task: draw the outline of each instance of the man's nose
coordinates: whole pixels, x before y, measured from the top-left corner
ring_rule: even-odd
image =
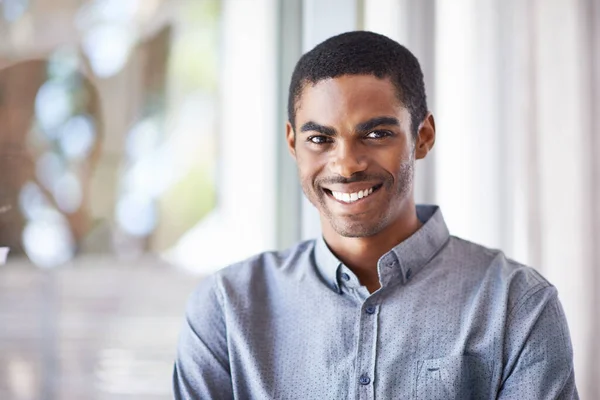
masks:
[[[332,158],[330,162],[332,172],[347,178],[349,178],[355,173],[364,171],[367,166],[366,157],[355,144],[339,141],[332,154]]]

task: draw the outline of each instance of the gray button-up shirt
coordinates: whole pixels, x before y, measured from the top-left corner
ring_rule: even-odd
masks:
[[[360,284],[355,274],[335,257],[322,239],[304,242],[284,252],[267,252],[222,270],[203,280],[190,298],[186,319],[180,339],[173,378],[175,398],[183,399],[577,399],[573,368],[572,349],[566,320],[554,287],[533,269],[507,259],[502,253],[450,236],[440,210],[433,206],[418,206],[417,213],[424,225],[413,235],[382,256],[377,265],[381,288],[372,294]]]

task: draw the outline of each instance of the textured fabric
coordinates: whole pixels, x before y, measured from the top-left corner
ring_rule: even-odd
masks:
[[[284,252],[268,252],[224,269],[202,281],[188,302],[186,321],[181,334],[173,379],[175,397],[179,399],[569,399],[578,399],[574,380],[572,350],[567,324],[555,288],[534,270],[505,258],[503,254],[449,235],[440,210],[434,206],[418,206],[417,213],[424,225],[419,231],[381,257],[377,267],[382,288],[371,294],[359,282],[356,276],[331,253],[322,239],[304,242]]]

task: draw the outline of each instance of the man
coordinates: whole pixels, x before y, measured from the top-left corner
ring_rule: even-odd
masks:
[[[350,32],[326,40],[300,59],[293,74],[289,92],[287,142],[298,168],[304,192],[321,215],[322,238],[301,243],[287,251],[264,253],[223,270],[203,281],[190,299],[174,372],[174,390],[178,399],[231,399],[578,399],[574,378],[572,352],[567,324],[555,289],[536,271],[506,258],[502,253],[450,236],[438,206],[415,206],[413,195],[413,173],[415,160],[424,158],[435,144],[435,119],[427,110],[423,76],[417,59],[405,48],[384,36],[367,32]]]

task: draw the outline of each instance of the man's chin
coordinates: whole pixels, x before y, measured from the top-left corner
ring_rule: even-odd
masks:
[[[330,221],[332,227],[335,232],[339,235],[343,237],[352,238],[359,238],[370,237],[375,235],[381,231],[381,227],[380,224],[366,223],[361,223],[355,222],[351,223],[338,221]]]

